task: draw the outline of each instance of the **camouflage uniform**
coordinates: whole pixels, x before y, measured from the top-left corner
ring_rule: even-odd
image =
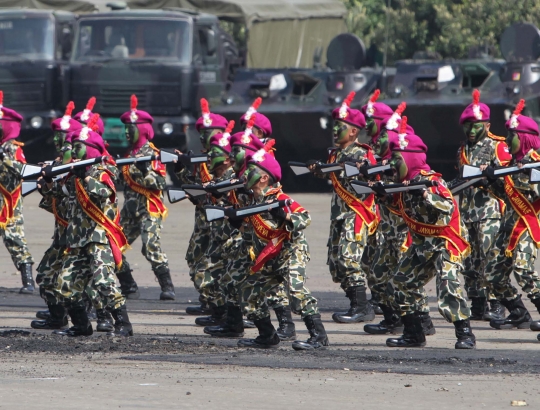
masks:
[[[64,304],[69,308],[85,306],[81,298],[89,282],[93,281],[93,289],[109,310],[119,309],[125,304],[125,300],[120,291],[116,286],[114,272],[116,268],[111,248],[105,230],[86,215],[76,197],[75,185],[76,177],[72,176],[64,183],[58,180],[53,184],[52,193],[56,196],[67,196],[69,225],[66,229],[66,241],[70,245],[63,260],[62,268],[58,278],[58,287],[64,300]],[[89,182],[83,182],[84,187],[93,203],[99,206],[109,219],[114,220],[117,213],[117,200],[112,189],[99,180],[104,171],[105,167],[101,165],[93,165],[85,174],[90,177]]]
[[[484,298],[493,299],[490,295],[484,276],[485,267],[488,260],[488,254],[500,229],[502,215],[504,211],[504,202],[496,194],[501,191],[501,181],[499,180],[492,186],[488,188],[480,188],[472,187],[465,190],[460,194],[460,213],[468,231],[471,248],[471,253],[464,261],[464,268],[463,273],[465,280],[464,286],[469,298]],[[494,167],[507,166],[511,158],[503,137],[498,137],[490,134],[472,146],[465,144],[458,151],[458,163],[461,167],[466,164],[474,166],[488,165]]]
[[[136,192],[125,183],[124,194],[124,203],[121,213],[120,223],[123,229],[125,235],[130,245],[141,235],[142,247],[141,251],[143,255],[151,265],[153,270],[155,271],[162,267],[168,267],[168,260],[166,254],[162,251],[160,242],[163,217],[162,215],[152,215],[148,209],[148,199],[143,195]],[[129,166],[129,173],[132,179],[139,185],[151,190],[163,190],[166,184],[165,175],[165,170],[156,169],[155,161],[147,162],[147,172],[145,174],[133,164]],[[148,141],[138,150],[137,155],[146,156],[157,154]],[[135,154],[130,153],[129,157],[135,157]]]
[[[428,303],[424,286],[436,276],[436,284],[439,312],[447,321],[452,322],[468,319],[471,315],[461,288],[458,275],[462,268],[461,262],[453,259],[446,247],[446,239],[432,236],[424,236],[411,231],[413,242],[398,265],[393,276],[388,283],[388,293],[393,307],[403,315],[419,311]],[[413,220],[428,224],[443,226],[449,224],[455,208],[452,197],[445,198],[428,190],[427,199],[408,193],[402,193],[404,210]],[[426,175],[419,174],[410,182],[416,182],[428,179]],[[462,223],[461,234],[466,234],[465,228]],[[446,186],[445,182],[439,178],[440,185]]]
[[[22,264],[33,264],[34,262],[28,248],[24,232],[23,202],[21,197],[14,208],[13,213],[13,218],[5,226],[0,229],[4,244],[9,252],[15,266],[19,269]],[[21,178],[20,173],[25,162],[20,146],[13,140],[9,140],[1,145],[4,153],[4,157],[0,163],[0,183],[8,192],[13,192],[21,183]],[[0,209],[4,204],[4,197],[0,194]]]
[[[488,256],[488,261],[485,271],[486,280],[491,286],[493,292],[498,300],[506,299],[513,300],[518,296],[518,290],[511,284],[511,278],[512,271],[517,282],[535,305],[540,306],[540,279],[534,267],[537,256],[538,250],[528,230],[525,230],[511,256],[507,256],[506,252],[513,228],[519,218],[517,213],[512,206],[508,206],[504,216],[501,229]],[[540,186],[536,184],[529,184],[529,176],[523,172],[512,176],[516,189],[526,197],[531,203],[540,199]],[[523,162],[535,162],[530,159],[531,151],[524,157]]]

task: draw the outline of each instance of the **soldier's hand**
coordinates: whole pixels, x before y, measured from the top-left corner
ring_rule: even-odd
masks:
[[[137,169],[141,171],[143,175],[146,175],[148,172],[148,162],[135,162],[135,164],[134,164]]]
[[[52,165],[48,164],[50,165],[44,165],[42,169],[42,175],[44,180],[48,183],[52,183],[53,179],[52,170]]]
[[[72,166],[71,172],[75,177],[79,178],[84,179],[86,175],[86,171],[85,167],[73,168]]]
[[[494,168],[490,166],[484,165],[483,164],[480,168],[482,171],[486,176],[490,184],[495,182],[497,179],[494,173]]]
[[[270,210],[270,214],[275,218],[280,221],[282,221],[287,220],[287,216],[288,216],[287,212],[281,207],[277,207]]]
[[[386,196],[387,194],[384,188],[384,185],[379,182],[375,183],[370,185],[372,189],[376,194],[377,196],[382,197]]]

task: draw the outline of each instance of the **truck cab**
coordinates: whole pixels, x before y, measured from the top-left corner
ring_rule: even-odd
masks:
[[[26,142],[29,159],[32,160],[33,147],[42,160],[44,142],[50,137],[50,122],[62,114],[65,104],[62,81],[64,69],[69,59],[71,48],[71,35],[75,17],[73,13],[62,11],[22,9],[0,9],[0,88],[4,93],[4,104],[17,111],[24,117],[21,133],[21,139]]]
[[[218,102],[227,85],[229,74],[229,55],[235,53],[235,47],[228,43],[219,26],[217,17],[211,15],[184,11],[177,9],[157,10],[118,10],[81,16],[76,23],[74,44],[69,73],[69,95],[77,107],[84,107],[90,97],[95,96],[97,100],[94,110],[102,116],[105,124],[104,138],[108,141],[111,153],[122,154],[127,147],[123,125],[119,120],[119,116],[130,109],[130,95],[135,94],[139,101],[138,108],[149,112],[154,118],[155,143],[160,147],[194,148],[198,140],[192,131],[199,112],[199,100],[203,97]]]

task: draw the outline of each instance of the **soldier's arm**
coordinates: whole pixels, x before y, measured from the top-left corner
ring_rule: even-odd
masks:
[[[48,194],[50,195],[44,195],[40,202],[38,206],[43,209],[51,213],[53,213],[53,199],[52,195]]]
[[[142,185],[147,188],[152,189],[163,190],[166,186],[166,169],[164,165],[156,161],[152,161],[148,173],[144,177]]]
[[[15,175],[20,176],[21,171],[24,164],[18,157],[22,154],[22,150],[18,153],[17,151],[21,148],[14,145],[9,145],[4,148],[4,153],[3,158],[1,162],[1,166],[3,166],[5,170]]]
[[[285,228],[288,232],[297,232],[302,230],[306,228],[310,225],[311,221],[310,214],[306,211],[301,212],[297,212],[288,214],[289,220],[286,221]]]
[[[97,178],[93,176],[88,176],[84,179],[85,183],[85,188],[89,196],[93,199],[100,201],[105,199],[109,197],[114,193],[110,186],[102,182]]]
[[[428,205],[433,209],[434,209],[440,213],[447,215],[454,213],[454,204],[451,196],[447,197],[439,192],[435,193],[430,189],[425,192],[425,200]]]

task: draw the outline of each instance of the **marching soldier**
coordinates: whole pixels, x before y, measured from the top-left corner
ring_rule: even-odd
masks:
[[[84,110],[75,114],[73,119],[84,125],[86,125],[91,117],[93,116],[93,109],[96,102],[96,97],[91,97],[88,101],[86,106]],[[100,117],[97,121],[93,131],[97,132],[99,135],[103,136],[104,130],[104,125],[103,121]]]
[[[495,190],[488,180],[481,180],[476,186],[465,189],[460,195],[460,213],[468,231],[471,253],[464,261],[464,268],[465,288],[468,297],[471,301],[471,320],[500,319],[504,318],[504,308],[498,300],[490,295],[490,291],[486,284],[484,273],[489,251],[493,245],[501,226],[501,219],[506,207],[504,200],[497,196],[497,192],[502,191],[502,187],[498,187],[499,183],[495,182]],[[469,165],[485,168],[504,166],[508,165],[511,159],[504,137],[496,136],[490,132],[490,112],[489,107],[479,101],[480,95],[478,90],[473,91],[473,103],[468,106],[461,115],[460,121],[467,139],[458,151],[458,166]],[[491,306],[488,311],[486,307],[488,298]]]
[[[161,288],[160,300],[175,300],[175,294],[167,257],[161,248],[161,232],[163,220],[167,217],[168,211],[163,202],[163,195],[162,191],[166,185],[166,170],[164,165],[158,160],[142,162],[137,162],[131,165],[122,167],[121,175],[125,183],[124,194],[124,203],[121,213],[120,223],[130,245],[140,236],[142,241],[142,253],[149,262]],[[131,96],[131,110],[123,114],[120,119],[126,126],[126,138],[131,146],[127,157],[149,156],[159,154],[159,150],[150,142],[154,136],[152,124],[153,120],[149,113],[138,109],[136,95]],[[122,288],[123,294],[129,298],[138,298],[138,288],[132,276],[132,271],[124,255],[122,266],[117,273]]]
[[[509,311],[509,317],[490,320],[490,326],[497,329],[516,328],[520,329],[529,328],[535,331],[540,331],[540,321],[533,321],[522,301],[517,289],[510,282],[511,273],[540,313],[540,280],[534,266],[540,244],[540,223],[538,217],[540,210],[540,193],[538,184],[529,184],[529,177],[525,172],[509,176],[504,176],[504,188],[509,206],[504,216],[501,229],[488,256],[488,261],[485,271],[486,278],[496,297]],[[506,125],[508,132],[507,143],[512,155],[514,164],[523,164],[540,161],[540,141],[538,124],[531,118],[520,114],[525,104],[522,99]]]
[[[22,286],[19,293],[28,294],[33,293],[35,284],[32,275],[32,266],[34,262],[27,245],[24,231],[23,204],[21,192],[21,178],[20,173],[26,161],[22,149],[23,143],[16,141],[21,129],[22,116],[15,111],[3,106],[3,94],[0,90],[0,147],[2,151],[0,155],[0,231],[4,244],[9,252],[13,262],[21,274]]]
[[[270,120],[266,116],[262,114],[257,111],[262,102],[262,100],[259,96],[248,109],[245,114],[242,115],[240,119],[240,123],[244,129],[246,128],[253,115],[255,119],[254,125],[252,128],[252,132],[256,137],[264,142],[271,138],[272,132],[272,126]]]
[[[455,349],[474,349],[476,344],[475,339],[470,327],[470,313],[460,285],[458,275],[462,268],[462,260],[470,251],[470,247],[465,237],[466,231],[461,221],[457,204],[440,175],[431,170],[426,163],[426,155],[427,147],[418,136],[399,133],[399,139],[390,141],[392,156],[390,163],[394,172],[396,182],[413,182],[430,181],[435,184],[428,189],[408,191],[398,194],[397,200],[401,215],[407,224],[412,235],[412,243],[398,265],[393,276],[388,283],[388,291],[395,309],[399,310],[405,331],[401,337],[387,339],[386,344],[390,347],[425,347],[426,341],[420,311],[427,302],[424,287],[435,276],[439,311],[446,320],[454,324],[457,340]]]

